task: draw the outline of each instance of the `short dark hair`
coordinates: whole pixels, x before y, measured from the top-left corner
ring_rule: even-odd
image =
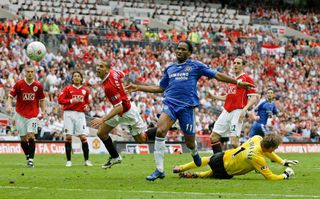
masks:
[[[273,91],[274,93],[274,89],[272,87],[268,87],[267,90],[268,91]]]
[[[272,148],[276,148],[282,143],[282,139],[280,135],[273,133],[267,135],[262,139],[261,144],[260,142],[262,148],[268,149]]]
[[[193,53],[193,46],[191,42],[187,40],[182,40],[180,41],[179,41],[178,45],[183,42],[184,44],[185,42],[188,46],[188,49],[191,54]]]
[[[78,73],[81,77],[81,78],[83,82],[83,76],[81,72],[79,71],[75,71],[73,72],[71,78],[72,76],[71,81],[72,85],[74,82],[73,83],[73,78],[74,74]],[[82,85],[82,82],[81,83]]]
[[[242,61],[242,65],[246,65],[246,61],[244,60],[245,59],[239,56],[238,56],[234,59],[241,59]]]
[[[111,68],[111,62],[107,61],[102,61],[98,64],[101,65],[104,67]]]

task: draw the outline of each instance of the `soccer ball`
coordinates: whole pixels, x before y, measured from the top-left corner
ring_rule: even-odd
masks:
[[[35,42],[31,42],[27,47],[27,56],[32,60],[37,61],[41,61],[44,57],[46,53],[46,48],[44,44],[38,41],[33,41]]]

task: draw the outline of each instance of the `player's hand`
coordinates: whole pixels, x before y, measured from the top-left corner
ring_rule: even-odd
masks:
[[[96,118],[91,121],[91,125],[93,128],[97,128],[103,123],[103,119],[101,118]]]
[[[260,116],[254,116],[254,120],[256,121],[260,119]]]
[[[297,160],[286,160],[285,158],[283,165],[287,167],[292,167],[292,166],[297,164],[300,162]]]
[[[214,93],[210,90],[206,90],[207,96],[214,99]]]
[[[293,170],[293,169],[288,167],[288,168],[285,169],[284,174],[283,174],[285,179],[288,179],[289,177],[294,175],[295,174]]]
[[[248,82],[245,82],[239,81],[237,85],[238,85],[242,87],[250,88],[254,88],[256,86]]]
[[[90,110],[90,107],[87,105],[84,106],[84,111],[87,112],[91,111]]]
[[[239,117],[238,123],[242,123],[244,120],[246,113],[246,112],[242,110]]]
[[[130,83],[130,84],[125,87],[126,92],[130,93],[133,92],[138,91],[139,86],[135,84]]]
[[[188,172],[181,172],[180,174],[179,172],[179,177],[182,178],[198,178],[199,176],[200,175],[196,172],[192,173]]]
[[[10,114],[13,112],[13,109],[11,105],[8,105],[6,109],[6,112]]]

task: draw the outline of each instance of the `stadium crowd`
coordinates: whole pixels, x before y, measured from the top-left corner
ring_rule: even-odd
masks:
[[[47,96],[47,117],[42,122],[40,139],[51,139],[58,140],[62,139],[62,128],[63,120],[57,99],[61,89],[71,81],[71,74],[73,70],[79,70],[83,72],[86,85],[90,87],[90,110],[87,114],[92,117],[104,115],[111,108],[111,104],[105,103],[103,91],[98,86],[101,80],[94,73],[95,65],[99,59],[107,60],[112,63],[113,68],[124,71],[127,75],[126,82],[136,82],[146,84],[158,84],[163,70],[170,63],[174,61],[174,42],[183,39],[191,40],[195,45],[194,58],[203,62],[228,74],[232,74],[232,58],[241,55],[247,62],[245,70],[255,81],[259,93],[263,95],[268,87],[273,87],[276,94],[276,104],[279,110],[286,113],[284,117],[270,119],[269,126],[273,131],[281,133],[286,141],[319,141],[320,131],[320,108],[319,79],[320,69],[319,48],[314,42],[295,39],[289,39],[282,41],[273,36],[270,30],[260,29],[241,28],[237,29],[217,27],[205,28],[193,27],[191,31],[178,33],[175,29],[169,31],[163,30],[154,31],[148,30],[143,34],[134,23],[128,26],[117,20],[98,22],[94,20],[84,24],[77,18],[67,17],[59,20],[45,16],[41,19],[5,21],[0,24],[1,35],[0,42],[0,78],[1,106],[5,106],[5,99],[9,90],[17,80],[23,76],[23,68],[25,64],[31,64],[26,55],[25,49],[28,43],[39,39],[50,46],[54,46],[53,50],[48,47],[46,57],[39,63],[35,63],[37,70],[37,78],[44,86]],[[198,85],[199,96],[201,101],[201,107],[196,110],[196,129],[199,139],[208,137],[210,133],[210,128],[221,111],[222,103],[209,100],[206,94],[209,88],[217,94],[225,94],[226,85],[212,81],[200,81]],[[150,127],[154,125],[161,110],[161,96],[153,94],[135,93],[130,98],[140,110],[143,117]],[[276,53],[272,55],[261,53],[261,46],[271,45],[284,46],[285,53]],[[168,133],[168,140],[177,141],[183,139],[181,133],[175,129]],[[249,117],[243,129],[243,140],[247,137],[252,122]],[[113,132],[126,138],[126,130],[120,128]],[[12,123],[7,134],[16,134]],[[38,32],[35,31],[37,22],[41,22],[38,27]],[[18,29],[21,21],[21,28],[19,33]],[[86,34],[80,37],[76,34]],[[30,24],[35,25],[31,29]],[[14,31],[10,29],[14,26]]]

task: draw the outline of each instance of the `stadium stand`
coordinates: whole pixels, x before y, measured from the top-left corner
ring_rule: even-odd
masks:
[[[270,120],[268,126],[274,131],[282,134],[285,141],[319,141],[320,131],[320,84],[319,80],[320,68],[318,33],[318,13],[306,17],[301,10],[297,10],[287,18],[288,10],[261,9],[258,7],[252,11],[242,12],[237,8],[227,8],[218,3],[207,3],[203,1],[118,1],[88,0],[30,1],[4,0],[0,3],[4,9],[17,14],[14,18],[7,17],[0,21],[0,81],[1,107],[5,107],[5,97],[15,81],[23,76],[23,66],[29,62],[25,52],[26,45],[34,40],[40,40],[46,44],[48,51],[44,60],[36,64],[38,79],[42,82],[47,93],[48,116],[39,130],[41,139],[62,139],[62,117],[57,101],[58,94],[64,86],[70,82],[71,72],[76,69],[84,73],[85,82],[91,89],[91,109],[88,114],[92,117],[104,115],[109,110],[111,105],[105,102],[102,90],[97,86],[100,81],[93,72],[95,63],[100,59],[111,61],[113,67],[127,73],[127,81],[143,83],[157,84],[165,67],[175,59],[173,51],[175,43],[181,39],[188,39],[195,44],[195,58],[228,74],[232,74],[231,61],[234,56],[241,56],[247,60],[246,73],[254,78],[259,93],[263,94],[269,86],[275,88],[277,109],[287,112],[284,117]],[[214,122],[221,110],[222,103],[210,101],[206,96],[206,90],[210,88],[217,94],[224,94],[227,86],[213,81],[200,81],[198,88],[202,106],[197,109],[196,129],[202,147],[208,147],[209,126]],[[134,93],[131,100],[140,108],[142,116],[149,125],[154,125],[161,110],[161,96],[141,93]],[[168,140],[179,141],[183,139],[179,130],[173,130],[169,135]],[[120,127],[114,131],[115,135],[128,139],[127,130]],[[291,36],[287,34],[287,28],[293,29],[302,35],[306,34],[313,37]],[[16,134],[10,122],[3,132],[7,134]],[[248,131],[244,131],[243,140],[247,138]],[[248,121],[244,126],[250,126],[252,121]],[[264,24],[268,20],[268,26],[254,24]]]

